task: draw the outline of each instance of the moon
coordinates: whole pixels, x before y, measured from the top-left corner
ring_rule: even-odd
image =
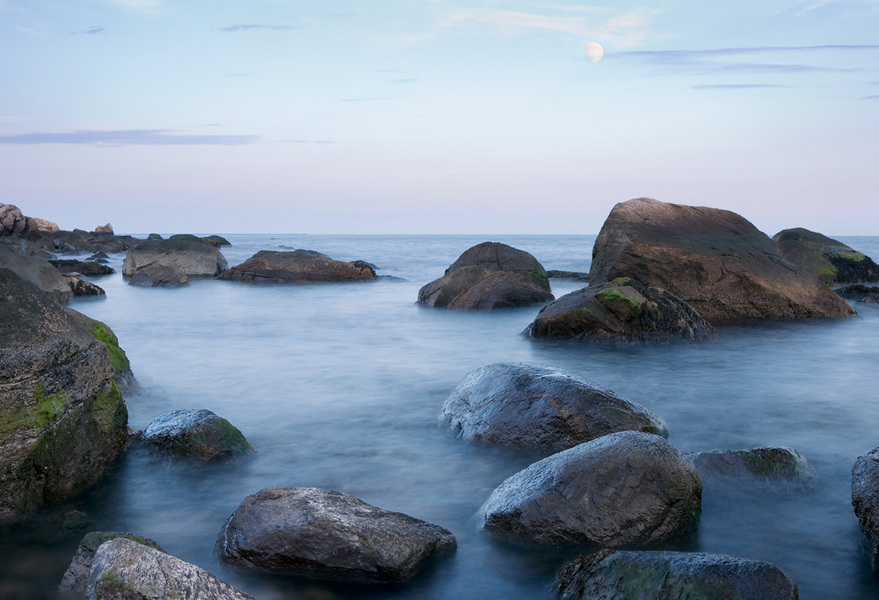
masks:
[[[586,56],[588,60],[592,63],[598,63],[602,59],[604,52],[602,45],[596,42],[589,42],[586,46]]]

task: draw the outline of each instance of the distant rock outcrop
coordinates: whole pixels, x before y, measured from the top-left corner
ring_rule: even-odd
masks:
[[[27,231],[29,225],[27,219],[16,205],[0,203],[0,235],[18,235]]]
[[[94,231],[97,235],[114,235],[114,231],[112,226],[109,222],[105,225],[97,226]]]
[[[780,252],[791,262],[818,276],[821,281],[828,285],[836,283],[862,283],[879,281],[879,266],[871,258],[843,243],[818,233],[802,228],[782,230],[772,238]]]
[[[215,246],[197,239],[192,239],[173,237],[166,240],[147,240],[143,241],[128,251],[124,260],[122,270],[123,276],[130,277],[138,271],[151,266],[160,266],[176,268],[189,277],[213,277],[227,270],[228,266],[226,259]]]
[[[769,238],[741,216],[726,210],[670,204],[647,198],[640,198],[617,204],[612,210],[595,241],[590,276],[591,285],[609,282],[621,277],[633,278],[648,286],[664,289],[690,304],[700,315],[712,324],[726,323],[752,319],[784,320],[810,318],[842,317],[854,314],[850,306],[810,274],[786,260]]]
[[[466,250],[446,271],[444,276],[422,287],[418,295],[418,303],[426,306],[456,309],[494,309],[527,306],[553,300],[547,273],[542,265],[530,254],[501,243],[486,242]]]
[[[664,290],[645,286],[632,278],[619,278],[606,283],[592,286],[570,293],[542,308],[535,319],[524,332],[527,336],[560,339],[575,339],[598,343],[658,343],[711,341],[717,336],[714,328],[687,303]]]
[[[369,281],[376,279],[375,270],[371,265],[362,261],[347,262],[335,260],[319,252],[299,249],[292,251],[260,251],[243,263],[233,267],[221,275],[219,279],[252,283],[291,283]]]

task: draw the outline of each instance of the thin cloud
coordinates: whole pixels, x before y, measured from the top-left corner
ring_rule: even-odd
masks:
[[[343,102],[366,102],[387,100],[392,99],[389,97],[358,97],[354,98],[344,98],[340,100]]]
[[[242,145],[256,143],[261,138],[253,135],[202,135],[180,134],[172,130],[150,129],[134,129],[132,130],[84,130],[69,132],[32,133],[0,136],[0,144],[34,145],[39,144],[65,144],[107,146],[199,145]]]
[[[295,26],[285,25],[276,25],[254,24],[238,24],[220,28],[220,31],[227,32],[240,32],[258,30],[274,30],[278,31],[295,29]]]
[[[282,140],[278,143],[299,144],[316,144],[320,145],[331,144],[335,144],[335,141],[327,140],[306,140],[294,139],[292,140]]]
[[[106,26],[94,26],[85,29],[72,32],[74,34],[98,35],[106,32]]]
[[[786,88],[791,87],[786,85],[772,84],[707,84],[701,85],[692,86],[693,89],[700,90],[731,89],[749,89],[772,88]]]
[[[868,100],[879,101],[879,95],[873,95],[869,96],[866,96],[860,99],[864,100]]]
[[[406,84],[415,82],[418,80],[415,78],[393,78],[387,80],[392,83],[402,84]]]
[[[879,50],[879,45],[817,45],[815,46],[776,46],[740,47],[699,50],[660,50],[652,51],[648,50],[617,52],[614,56],[623,57],[642,57],[669,60],[687,60],[705,57],[714,57],[747,54],[758,54],[784,52],[846,51]]]

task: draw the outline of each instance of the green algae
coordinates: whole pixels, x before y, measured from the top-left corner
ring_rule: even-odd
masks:
[[[119,345],[118,338],[110,328],[105,324],[95,320],[89,331],[94,338],[104,343],[108,350],[110,362],[114,369],[117,375],[130,375],[132,371],[128,357]]]
[[[849,260],[855,262],[859,262],[863,261],[867,257],[862,253],[854,251],[852,252],[838,252],[833,254],[833,258]]]
[[[45,395],[45,386],[41,383],[34,389],[34,403],[25,404],[0,416],[0,434],[5,435],[20,429],[26,429],[32,432],[39,432],[45,427],[59,418],[67,406],[69,399],[63,392]]]
[[[612,312],[618,316],[625,319],[631,319],[639,314],[641,306],[647,301],[645,297],[633,288],[627,287],[616,287],[602,290],[596,294],[596,298],[606,307]]]

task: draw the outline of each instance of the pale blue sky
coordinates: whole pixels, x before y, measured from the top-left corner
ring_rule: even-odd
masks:
[[[109,220],[119,232],[494,233],[596,233],[614,203],[642,195],[683,204],[716,206],[739,212],[768,234],[798,225],[833,235],[879,233],[879,0],[794,0],[724,3],[686,1],[605,3],[469,1],[95,0],[0,0],[0,200],[65,227],[90,229]],[[601,43],[606,54],[598,64],[586,60],[586,43]]]

